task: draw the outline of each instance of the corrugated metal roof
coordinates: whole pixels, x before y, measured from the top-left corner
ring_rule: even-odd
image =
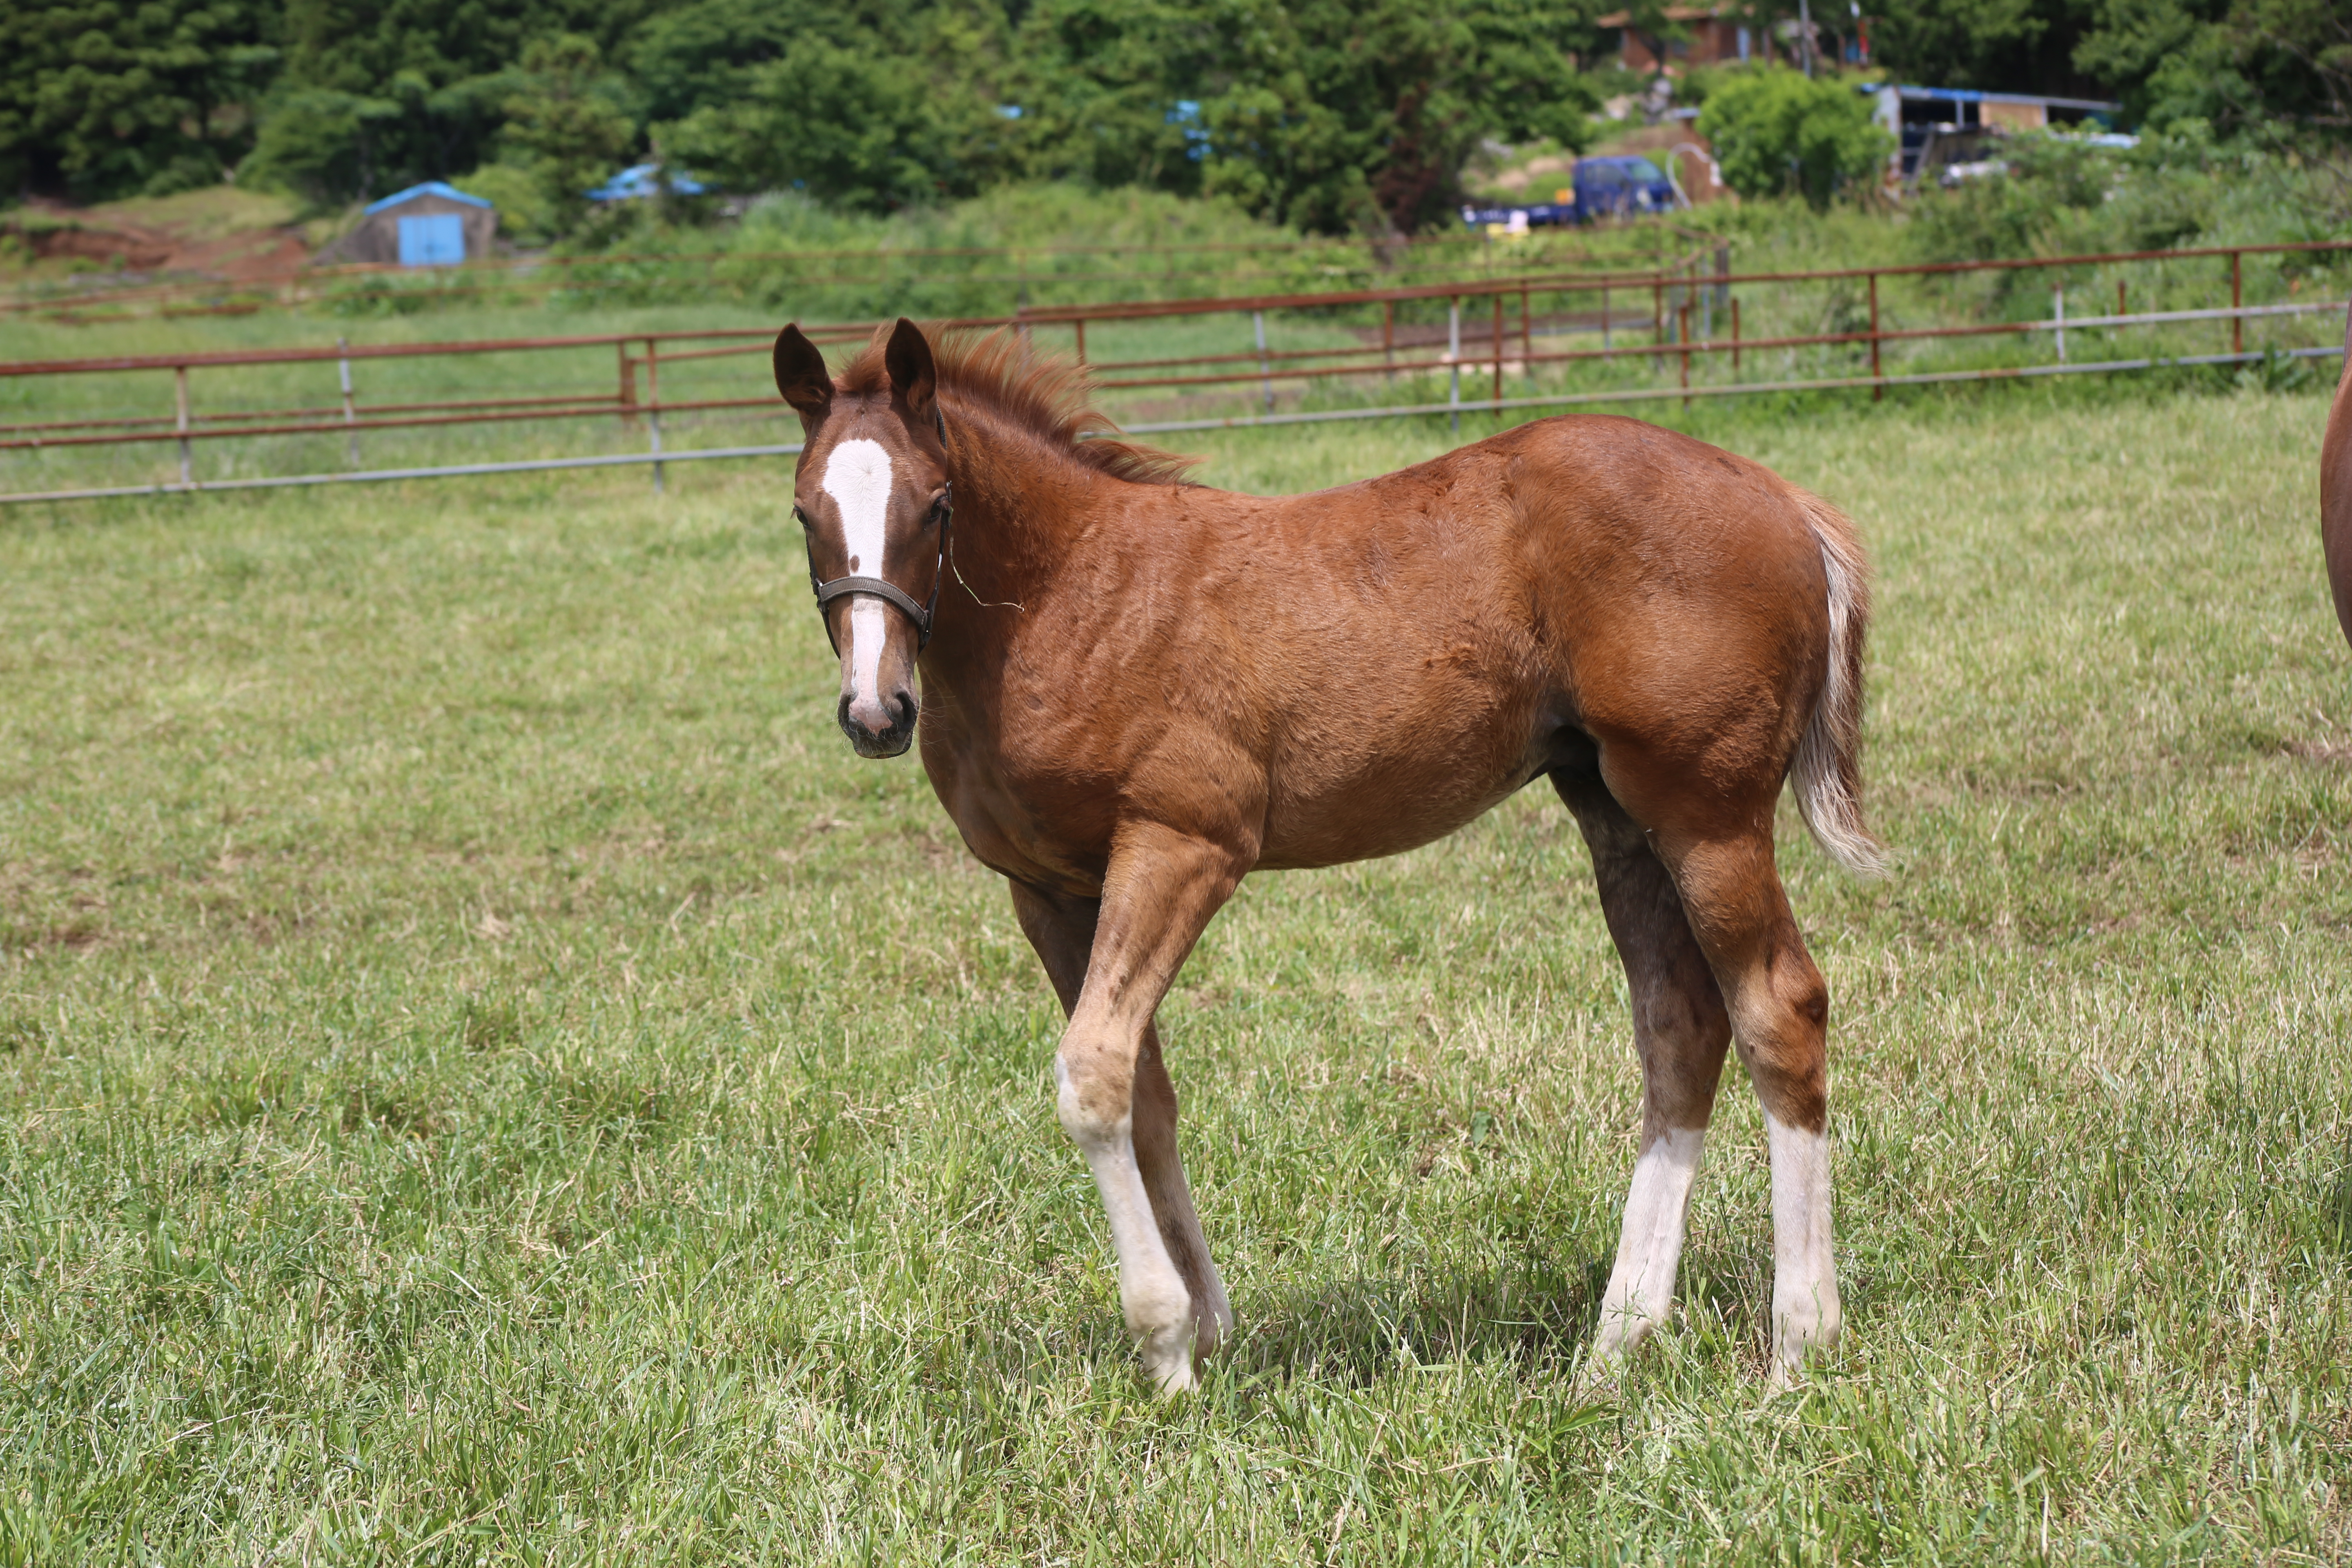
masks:
[[[440,181],[433,181],[415,185],[376,201],[363,209],[366,214],[372,215],[422,196],[436,196],[479,207],[491,208],[494,204],[483,198],[467,194]]]

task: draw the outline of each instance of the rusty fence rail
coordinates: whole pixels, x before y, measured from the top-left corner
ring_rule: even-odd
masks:
[[[1695,250],[1663,271],[1591,275],[1555,271],[1377,289],[1041,307],[948,324],[1007,328],[1074,352],[1106,393],[1160,391],[1188,396],[1256,387],[1249,415],[1138,419],[1125,427],[1141,434],[1430,415],[1482,412],[1777,393],[1895,387],[2263,362],[2283,351],[2246,348],[2247,324],[2345,310],[2336,299],[2244,302],[2247,258],[2352,251],[2344,240],[1871,268],[1733,273],[1726,248]],[[0,453],[176,443],[177,480],[0,492],[1,503],[650,464],[657,489],[668,462],[786,455],[799,448],[789,442],[665,450],[663,418],[779,408],[761,363],[740,395],[663,395],[661,374],[711,361],[767,355],[773,330],[767,327],[121,356],[0,364],[0,380],[170,372],[171,411],[0,422]],[[462,398],[362,401],[354,394],[353,367],[392,360],[602,349],[615,353],[610,391],[550,392],[542,387]],[[613,418],[646,438],[640,452],[363,468],[358,441],[371,432],[587,419]],[[2048,316],[1898,326],[1881,309],[1886,280],[2032,270],[2057,272]],[[2230,303],[2132,311],[2126,282],[2116,280],[2114,310],[2069,313],[2064,277],[2084,268],[2226,260]],[[344,471],[200,479],[194,464],[197,442],[302,435],[343,436],[349,444]],[[197,409],[191,373],[335,362],[341,395],[335,404]],[[1214,315],[1249,315],[1252,345],[1219,353],[1088,360],[1087,330]],[[1860,285],[1867,320],[1833,331],[1742,331],[1742,297],[1802,284]],[[1432,374],[1449,377],[1447,399],[1278,413],[1276,389]],[[2192,327],[2205,322],[2226,329],[2228,351],[2084,359],[2069,353],[2068,335]],[[2047,341],[2051,363],[1889,370],[1888,349],[1957,340]],[[1673,384],[1507,393],[1507,376],[1619,363],[1675,374]],[[1748,356],[1803,349],[1867,353],[1870,373],[1746,379]],[[1353,342],[1301,348],[1272,346],[1266,316],[1304,319],[1345,315]],[[874,324],[856,321],[810,328],[821,344],[864,342]],[[1729,366],[1730,381],[1693,382],[1694,367]],[[2288,360],[2340,354],[2333,345],[2285,349]],[[1558,346],[1578,334],[1599,337],[1598,346]],[[1443,337],[1432,312],[1444,304]]]

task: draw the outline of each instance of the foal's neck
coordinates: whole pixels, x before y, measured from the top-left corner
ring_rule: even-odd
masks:
[[[983,601],[1016,600],[1042,586],[1065,557],[1066,544],[1084,525],[1108,487],[1129,488],[1125,482],[1090,468],[1017,421],[987,405],[959,398],[944,401],[950,431],[949,453],[955,503],[953,528],[969,548],[957,563],[972,592]]]

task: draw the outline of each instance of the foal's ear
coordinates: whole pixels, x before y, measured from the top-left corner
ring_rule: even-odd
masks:
[[[930,418],[936,389],[936,371],[931,347],[920,328],[908,318],[899,318],[886,350],[885,363],[896,398],[902,403],[908,420],[921,423]]]
[[[834,395],[834,383],[822,353],[793,322],[783,329],[775,342],[772,357],[775,384],[782,398],[811,424],[822,418],[828,410]]]

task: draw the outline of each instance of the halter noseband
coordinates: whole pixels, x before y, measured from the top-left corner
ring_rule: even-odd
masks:
[[[840,650],[825,609],[834,599],[856,594],[868,594],[880,597],[906,615],[915,625],[919,632],[918,653],[926,647],[932,632],[938,601],[944,578],[949,530],[952,517],[951,484],[946,484],[933,508],[939,521],[939,551],[931,593],[928,603],[919,604],[908,594],[881,577],[853,574],[821,582],[816,574],[812,545],[810,555],[810,582],[831,645],[837,658]]]

